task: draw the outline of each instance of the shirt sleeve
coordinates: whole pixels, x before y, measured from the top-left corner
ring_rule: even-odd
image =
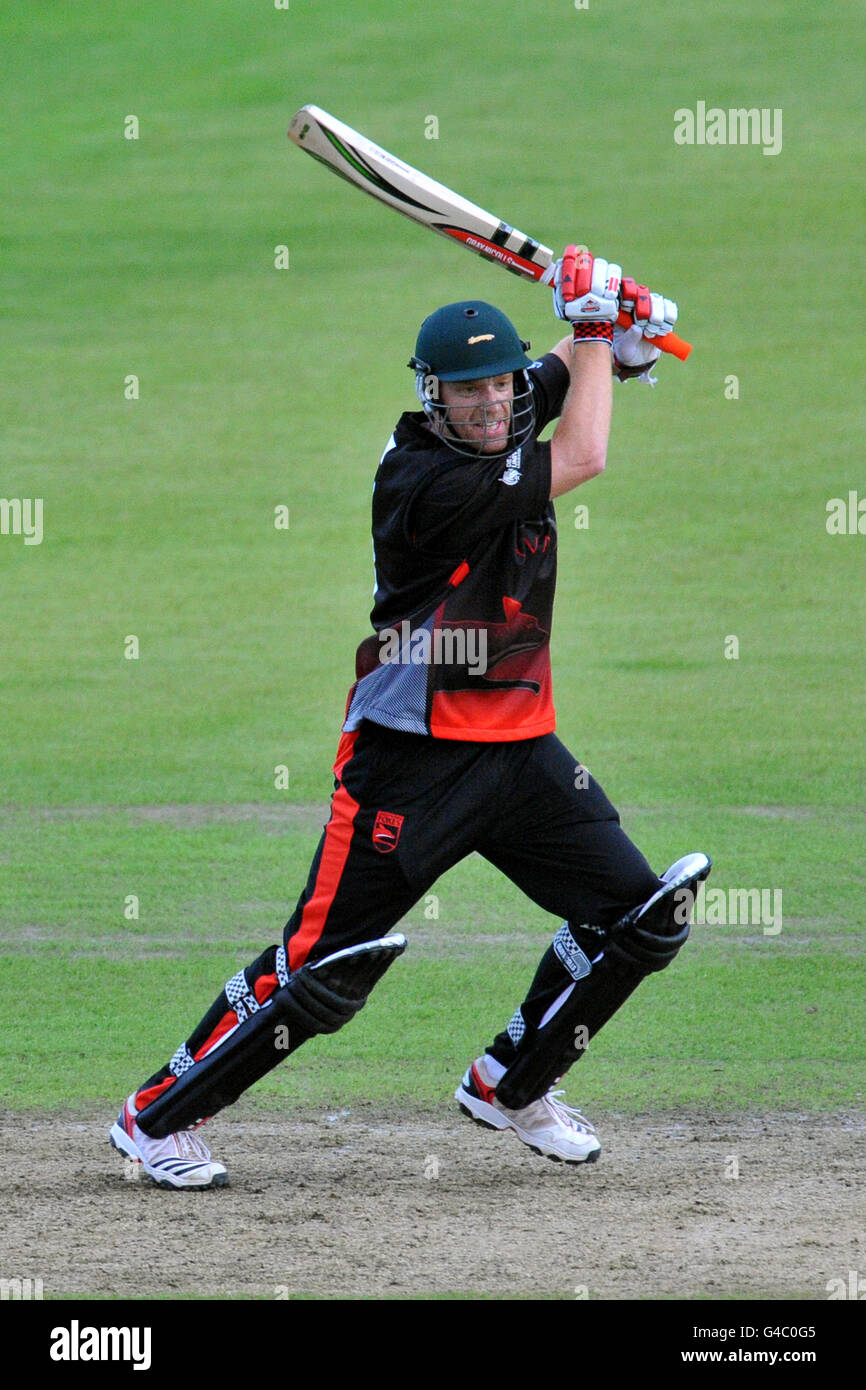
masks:
[[[533,388],[535,400],[535,430],[540,434],[549,423],[560,415],[570,383],[570,375],[568,369],[557,354],[550,352],[533,364],[529,370],[529,375]]]
[[[419,484],[410,497],[404,516],[405,535],[410,544],[422,550],[460,558],[488,533],[515,521],[541,519],[545,515],[551,490],[551,455],[549,442],[532,441],[511,455],[456,461]]]

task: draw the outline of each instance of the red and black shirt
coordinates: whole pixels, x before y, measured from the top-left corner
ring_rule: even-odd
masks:
[[[457,453],[428,428],[422,411],[403,414],[382,458],[374,483],[373,530],[376,578],[375,603],[371,616],[374,634],[358,647],[357,682],[351,691],[344,731],[356,730],[364,719],[400,730],[454,740],[507,741],[539,736],[554,730],[549,652],[556,570],[556,521],[551,501],[551,444],[534,438],[510,454],[470,458]],[[535,403],[535,436],[559,414],[569,385],[569,371],[552,352],[529,368]]]

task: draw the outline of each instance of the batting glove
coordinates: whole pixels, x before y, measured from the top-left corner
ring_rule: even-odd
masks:
[[[645,286],[639,286],[631,277],[623,277],[621,281],[620,302],[623,309],[629,313],[640,327],[644,337],[650,339],[673,332],[678,316],[678,307],[676,303],[658,294],[652,292]]]
[[[645,338],[640,324],[636,323],[627,329],[618,326],[614,328],[613,341],[614,373],[622,382],[635,377],[653,386],[657,379],[650,374],[650,369],[661,356],[661,349],[655,346],[651,339]]]
[[[553,297],[555,314],[560,318],[572,323],[575,342],[592,341],[605,341],[612,345],[613,328],[620,310],[619,294],[622,272],[619,265],[594,257],[588,251],[579,251],[576,246],[567,246],[555,269]]]

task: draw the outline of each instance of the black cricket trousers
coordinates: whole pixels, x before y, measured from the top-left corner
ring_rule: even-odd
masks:
[[[576,940],[590,952],[593,938],[580,927],[607,927],[655,893],[661,882],[622,829],[617,812],[597,782],[554,734],[512,742],[460,742],[395,731],[365,721],[358,731],[342,737],[334,770],[336,779],[330,814],[297,906],[284,931],[282,949],[274,945],[230,981],[170,1063],[150,1078],[136,1095],[139,1109],[159,1095],[188,1064],[204,1055],[238,1022],[237,999],[248,992],[263,1004],[289,971],[343,948],[386,935],[430,889],[440,875],[474,850],[490,861],[536,904],[570,923]],[[551,948],[547,948],[519,1011],[524,1024],[535,1026],[571,978]],[[507,1066],[515,1045],[505,1028],[486,1049]]]

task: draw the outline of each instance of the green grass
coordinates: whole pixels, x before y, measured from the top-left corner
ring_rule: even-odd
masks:
[[[196,823],[191,814],[119,811],[85,814],[7,812],[0,820],[7,843],[18,845],[18,859],[5,865],[12,897],[0,910],[10,989],[21,1010],[0,1044],[0,1069],[6,1101],[19,1107],[83,1103],[116,1096],[142,1068],[170,1055],[227,977],[277,937],[286,915],[286,885],[302,881],[317,838],[315,807],[299,827],[273,810],[248,808],[246,820]],[[687,827],[698,844],[715,835],[716,870],[711,883],[724,889],[767,881],[783,893],[781,931],[767,918],[765,924],[698,924],[677,967],[643,986],[612,1027],[601,1034],[569,1084],[587,1106],[629,1109],[694,1105],[730,1110],[743,1106],[832,1108],[863,1105],[864,1042],[858,1023],[866,973],[857,914],[860,888],[846,864],[839,828],[851,824],[845,817],[821,815],[796,820],[690,807],[677,811],[625,810],[625,825],[658,857]],[[549,917],[475,856],[445,875],[402,923],[411,945],[347,1033],[319,1040],[257,1087],[256,1103],[337,1106],[348,1097],[420,1107],[441,1103],[473,1051],[491,1038],[522,994],[552,931]],[[836,867],[836,917],[822,896],[828,870]],[[46,873],[35,883],[30,867],[40,852],[46,855]],[[129,896],[136,896],[138,917],[127,917]]]
[[[365,200],[287,144],[284,131],[296,106],[315,100],[387,147],[554,246],[581,239],[680,300],[682,332],[696,344],[688,363],[662,362],[657,389],[619,388],[607,474],[559,504],[561,567],[553,648],[560,733],[623,808],[626,826],[656,866],[694,844],[714,855],[713,885],[780,888],[786,920],[778,938],[744,927],[700,927],[675,968],[646,986],[597,1042],[571,1085],[587,1106],[862,1107],[863,864],[866,696],[866,536],[826,534],[826,501],[862,484],[862,349],[851,326],[851,250],[860,243],[857,109],[863,45],[858,6],[815,7],[687,0],[671,12],[629,0],[607,0],[583,12],[530,0],[518,12],[456,2],[269,6],[154,2],[145,9],[86,0],[70,8],[42,2],[0,15],[5,71],[3,254],[5,308],[0,496],[44,498],[43,545],[0,535],[0,924],[12,1009],[0,1045],[0,1095],[16,1107],[84,1103],[121,1094],[173,1050],[227,976],[276,938],[307,875],[345,698],[370,605],[369,491],[374,466],[398,412],[413,405],[406,363],[420,318],[443,301],[481,295],[502,305],[539,352],[559,336],[548,298]],[[469,1055],[507,1018],[555,924],[475,859],[442,880],[438,921],[409,914],[411,948],[346,1035],[320,1041],[261,1085],[255,1104],[335,1104],[349,1098],[438,1103]],[[783,152],[674,145],[673,111],[697,104],[783,108]],[[123,808],[255,804],[277,819],[160,819]],[[122,138],[126,115],[139,116],[140,140]],[[289,531],[273,528],[276,505],[291,508]],[[589,529],[571,525],[577,503],[589,505]],[[274,789],[276,765],[289,766],[289,791]],[[274,247],[285,244],[291,269],[274,270]],[[139,637],[140,659],[123,659],[127,635]],[[139,919],[123,917],[126,895],[139,896]],[[424,139],[427,115],[439,116],[439,140]],[[127,375],[139,377],[139,400],[124,399]]]

